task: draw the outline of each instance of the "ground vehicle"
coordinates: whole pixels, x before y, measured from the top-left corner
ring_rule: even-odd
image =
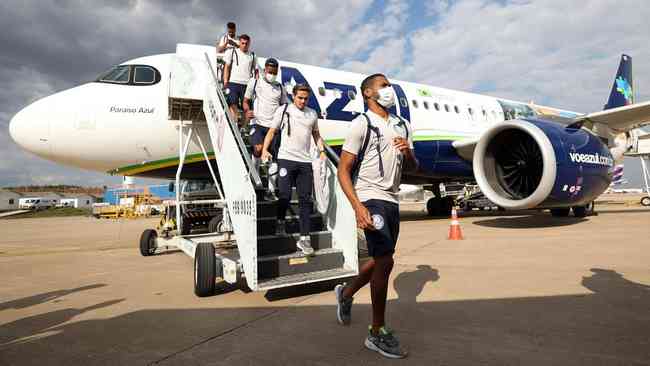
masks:
[[[24,209],[28,209],[37,210],[50,208],[56,206],[57,200],[55,199],[39,197],[34,197],[36,198],[31,198],[21,199],[19,203],[19,208]]]

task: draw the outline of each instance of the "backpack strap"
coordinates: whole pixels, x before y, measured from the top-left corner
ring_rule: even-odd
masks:
[[[253,102],[256,98],[256,87],[258,82],[259,76],[257,79],[256,77],[254,82],[252,96],[251,100],[252,98]]]
[[[280,130],[281,130],[281,132],[285,125],[282,121],[284,120],[284,117],[286,114],[287,118],[286,124],[287,126],[287,133],[289,137],[291,134],[290,120],[290,116],[288,112],[287,114],[287,109],[289,105],[289,103],[286,103],[284,106],[281,119],[281,123]]]
[[[255,53],[253,52],[251,52],[252,56],[251,64],[250,68],[250,72],[249,73],[251,77],[254,76],[255,62]]]
[[[236,51],[236,48],[233,47],[232,50],[232,57],[236,62],[237,67],[238,65],[238,55]],[[232,60],[231,61],[232,63]]]
[[[379,160],[379,165],[380,173],[383,178],[384,174],[384,170],[379,141],[379,135],[380,137],[379,128],[372,126],[369,118],[366,113],[362,113],[362,115],[366,121],[366,131],[363,143],[358,153],[354,164],[352,168],[351,175],[353,182],[357,180],[361,165],[364,158],[370,139],[371,132],[374,132],[378,140],[377,145],[377,149]]]
[[[407,141],[409,137],[409,133],[408,122],[400,116],[396,116],[398,115],[395,116],[401,121],[397,124],[401,126],[403,125],[405,127],[406,135],[406,137]]]

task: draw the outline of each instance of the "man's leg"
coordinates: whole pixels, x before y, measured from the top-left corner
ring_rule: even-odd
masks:
[[[351,283],[346,285],[343,292],[343,297],[346,299],[354,298],[352,297],[363,287],[370,282],[373,272],[375,266],[375,262],[374,258],[372,258],[363,264],[359,270],[359,274]]]
[[[311,163],[301,163],[297,172],[296,182],[299,199],[300,213],[299,212],[300,227],[300,232],[301,236],[309,236],[310,232],[311,224],[310,218],[312,210],[313,174]]]
[[[385,325],[385,312],[389,277],[394,264],[392,254],[386,255],[374,258],[375,262],[375,265],[370,282],[372,306],[373,313],[372,320],[372,331],[376,333],[379,329]]]

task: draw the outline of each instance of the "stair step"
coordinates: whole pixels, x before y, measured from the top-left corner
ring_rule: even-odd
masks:
[[[276,216],[271,217],[257,219],[257,230],[258,236],[270,235],[274,235],[276,230],[277,222]],[[288,216],[285,220],[286,233],[296,233],[300,232],[299,217],[298,215],[295,216]],[[319,214],[312,214],[310,222],[311,226],[309,232],[316,232],[324,230],[324,222],[323,217]]]
[[[258,290],[266,290],[283,287],[333,279],[350,277],[355,275],[355,271],[344,268],[337,268],[328,270],[297,274],[278,277],[272,279],[258,280]]]
[[[297,252],[290,254],[277,256],[277,255],[258,257],[258,279],[267,279],[327,270],[342,268],[344,264],[344,259],[342,251],[337,249],[329,248],[316,251],[314,256],[306,256],[301,252]]]
[[[262,218],[273,217],[277,217],[277,211],[278,200],[272,201],[257,201],[257,215],[258,219]],[[299,214],[299,202],[296,200],[291,200],[287,212],[287,216],[293,216]],[[312,213],[316,213],[315,205],[312,204]]]
[[[262,236],[258,236],[258,257],[272,255],[283,255],[297,252],[296,243],[300,235],[296,233],[283,236],[270,235]],[[319,250],[332,248],[332,239],[331,232],[327,231],[320,231],[310,233],[311,244],[314,250]]]

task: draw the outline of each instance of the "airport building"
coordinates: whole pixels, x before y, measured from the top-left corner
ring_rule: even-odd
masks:
[[[0,211],[7,211],[19,209],[18,208],[19,201],[23,196],[19,193],[8,190],[0,189]]]

